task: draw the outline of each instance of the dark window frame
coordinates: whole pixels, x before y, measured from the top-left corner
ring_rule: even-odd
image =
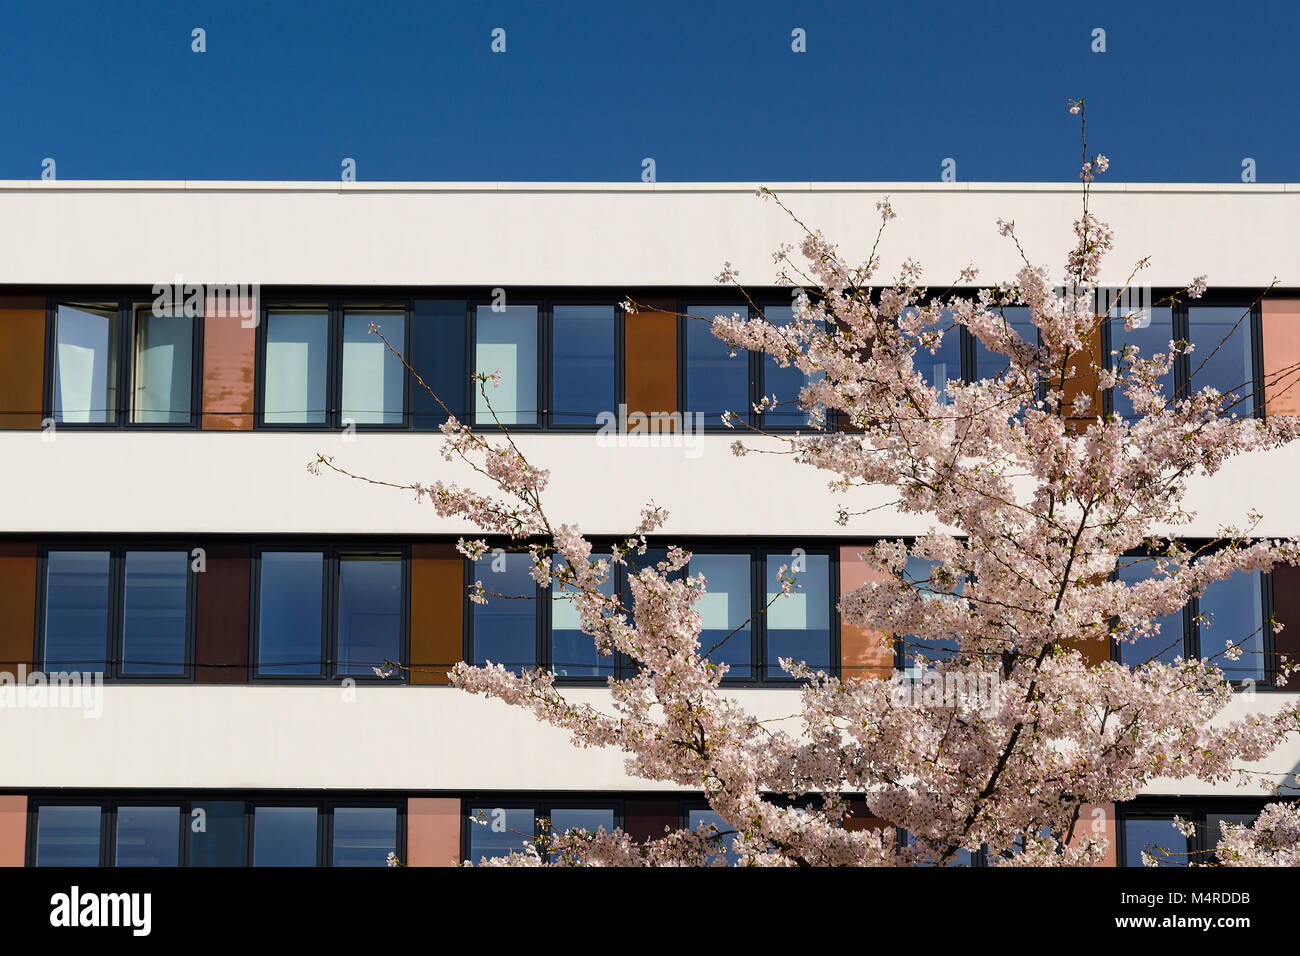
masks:
[[[474,819],[472,811],[476,807],[488,806],[494,809],[522,809],[533,811],[534,841],[544,836],[541,820],[550,821],[554,810],[567,809],[612,810],[615,830],[626,826],[626,801],[624,797],[595,794],[589,799],[570,793],[530,792],[470,791],[458,795],[460,802],[460,860],[467,860],[476,867],[480,861],[471,856],[471,840],[475,828],[483,826]]]

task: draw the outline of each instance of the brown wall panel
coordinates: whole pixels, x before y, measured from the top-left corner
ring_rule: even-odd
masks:
[[[451,544],[415,544],[411,548],[410,679],[411,684],[444,685],[448,683],[447,672],[455,663],[463,659],[465,583],[464,576],[464,559]]]
[[[665,828],[677,829],[680,825],[680,801],[672,799],[641,799],[633,798],[627,800],[624,807],[624,830],[636,840],[643,841],[662,838],[665,834]]]
[[[1273,604],[1273,616],[1277,623],[1283,625],[1282,630],[1275,632],[1275,653],[1285,657],[1291,664],[1300,664],[1300,567],[1284,564],[1274,567],[1272,574]],[[1288,679],[1287,690],[1294,689],[1300,681],[1300,676],[1293,675]]]
[[[1266,412],[1271,415],[1300,415],[1300,299],[1266,299],[1261,303],[1262,321],[1262,348],[1264,375]]]
[[[1063,390],[1064,412],[1067,417],[1067,427],[1073,432],[1081,432],[1103,412],[1103,395],[1099,388],[1099,371],[1102,367],[1101,326],[1099,322],[1088,339],[1084,351],[1071,356],[1071,362],[1074,366],[1074,374],[1065,381]],[[1079,394],[1092,394],[1092,401],[1087,415],[1075,418],[1071,412],[1071,405]]]
[[[25,865],[27,821],[27,798],[23,795],[0,795],[0,867],[21,867]]]
[[[45,346],[46,316],[44,299],[40,297],[0,297],[0,429],[39,429],[41,425],[44,395]]]
[[[1081,806],[1071,845],[1076,845],[1082,837],[1092,836],[1108,840],[1108,849],[1098,866],[1109,867],[1116,867],[1118,855],[1116,818],[1114,804],[1108,803],[1096,805],[1086,804]]]
[[[849,680],[870,677],[889,678],[894,671],[894,650],[881,644],[882,632],[852,626],[842,621],[840,631],[842,677]],[[858,557],[865,546],[845,546],[840,549],[840,597],[844,596],[866,583],[882,579]]]
[[[638,301],[644,310],[625,315],[626,386],[625,391],[628,416],[638,412],[645,414],[677,412],[677,326],[676,303],[671,300]]]
[[[244,328],[241,316],[229,312],[238,310],[238,300],[221,315],[222,303],[210,297],[205,311],[203,351],[202,428],[214,430],[248,430],[253,428],[254,404],[256,327]]]
[[[461,813],[461,800],[454,798],[409,798],[407,810],[407,854],[406,865],[417,867],[437,867],[456,866],[460,861]]]
[[[35,632],[38,556],[38,545],[34,542],[0,542],[0,671],[17,674],[18,665],[23,664],[30,670],[33,660]]]
[[[195,672],[197,682],[224,683],[240,683],[248,680],[250,634],[249,630],[251,575],[251,549],[245,545],[221,545],[206,548],[206,570],[197,575]]]

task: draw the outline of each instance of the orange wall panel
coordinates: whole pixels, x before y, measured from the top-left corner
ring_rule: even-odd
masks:
[[[638,301],[644,310],[625,315],[625,397],[628,415],[638,412],[646,414],[677,412],[677,326],[676,303],[671,300]]]
[[[448,684],[447,671],[463,658],[465,585],[464,574],[464,557],[450,544],[414,544],[411,553],[410,658],[410,680],[411,684]]]
[[[1071,844],[1075,844],[1082,837],[1090,835],[1108,840],[1108,850],[1098,866],[1111,867],[1117,866],[1118,851],[1116,818],[1114,803],[1097,805],[1086,804],[1082,805]]]
[[[1262,303],[1262,347],[1266,412],[1271,415],[1300,415],[1300,299],[1273,299],[1265,298]]]
[[[842,675],[844,679],[858,679],[866,677],[888,678],[894,670],[894,653],[890,646],[881,644],[882,632],[852,626],[842,621],[840,631]],[[841,598],[866,583],[881,580],[880,576],[866,565],[858,556],[865,546],[845,546],[840,549],[840,594]]]
[[[40,429],[44,400],[45,345],[46,322],[45,303],[42,297],[0,298],[0,429]]]
[[[416,867],[443,867],[457,865],[460,861],[461,815],[459,798],[409,798],[407,810],[407,854],[406,865]]]
[[[26,664],[30,671],[33,660],[35,632],[38,555],[38,548],[35,542],[0,542],[0,670],[15,674],[19,664]]]
[[[203,346],[202,428],[213,430],[251,430],[253,426],[255,382],[256,327],[246,328],[239,314],[220,314],[222,303],[210,297],[205,310]],[[227,313],[238,310],[225,307]]]
[[[23,795],[0,795],[0,867],[21,867],[25,865],[27,822],[27,798]]]

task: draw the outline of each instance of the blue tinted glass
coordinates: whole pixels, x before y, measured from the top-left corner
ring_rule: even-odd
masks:
[[[125,591],[122,670],[124,674],[184,674],[186,661],[189,553],[183,552],[134,551],[125,554]]]
[[[700,652],[715,662],[729,665],[728,678],[747,678],[752,676],[750,557],[744,554],[695,554],[691,560],[687,571],[691,576],[704,575],[706,580],[704,593],[694,606],[703,619],[700,637]]]
[[[44,638],[44,667],[47,672],[101,672],[106,669],[109,617],[109,584],[110,560],[108,551],[50,551],[47,561]]]
[[[263,380],[264,420],[268,423],[324,423],[326,419],[329,323],[328,313],[321,311],[287,311],[269,311],[266,324],[265,367]]]
[[[397,353],[405,352],[405,312],[353,312],[349,311],[344,318],[342,369],[342,418],[356,423],[373,424],[403,424],[406,372]],[[370,331],[372,324],[379,329],[379,335]],[[392,348],[385,344],[385,338]]]
[[[1143,867],[1142,854],[1144,850],[1157,859],[1162,866],[1186,866],[1189,861],[1187,839],[1173,826],[1172,817],[1152,818],[1130,818],[1124,819],[1124,866]]]
[[[315,866],[317,862],[317,810],[313,807],[275,807],[259,806],[254,809],[253,866]]]
[[[1199,598],[1200,630],[1200,656],[1212,659],[1223,671],[1226,678],[1233,681],[1251,680],[1262,681],[1265,676],[1265,657],[1263,651],[1263,617],[1261,572],[1237,572],[1227,579],[1211,583]],[[1241,657],[1235,661],[1229,659],[1222,653],[1228,640],[1242,647]]]
[[[1127,331],[1123,317],[1112,318],[1110,324],[1111,348],[1110,367],[1117,368],[1123,349],[1130,344],[1137,347],[1139,359],[1145,360],[1156,354],[1168,354],[1173,336],[1172,310],[1168,307],[1156,307],[1144,310],[1137,322],[1140,327]],[[1113,411],[1118,415],[1127,418],[1135,417],[1131,402],[1121,389],[1117,387],[1112,390]],[[1173,370],[1161,380],[1163,394],[1168,398],[1173,396]]]
[[[1207,815],[1205,833],[1206,841],[1211,850],[1215,850],[1224,836],[1222,828],[1223,824],[1233,825],[1250,826],[1254,824],[1258,815],[1253,813],[1223,813],[1209,812]]]
[[[976,338],[976,379],[997,378],[1010,367],[1011,357],[992,351]],[[1008,325],[1027,343],[1036,347],[1039,343],[1037,328],[1033,324],[1029,308],[1024,306],[1009,306],[1001,310]]]
[[[105,304],[59,304],[57,308],[54,398],[54,416],[57,422],[108,423],[115,420],[117,388],[117,339],[118,311],[116,306]]]
[[[338,645],[338,673],[373,677],[373,667],[381,667],[385,661],[399,662],[401,652],[402,562],[399,556],[340,555],[339,566]]]
[[[554,423],[560,425],[594,425],[598,414],[604,411],[615,412],[615,332],[617,325],[617,309],[613,305],[569,306],[556,305],[553,311],[553,396],[551,408]]]
[[[1210,386],[1225,395],[1235,393],[1240,400],[1226,408],[1227,413],[1244,417],[1252,414],[1254,409],[1253,383],[1252,324],[1248,306],[1215,306],[1191,304],[1188,308],[1190,342],[1195,348],[1190,357],[1190,384],[1193,392]]]
[[[967,849],[959,849],[945,861],[943,865],[949,867],[969,867],[973,865],[974,857],[973,852]],[[914,835],[904,830],[905,843],[909,846],[914,846],[916,842]],[[916,864],[920,866],[937,866],[937,862],[932,861]]]
[[[116,866],[178,866],[180,841],[180,806],[122,806],[117,809],[116,840]]]
[[[415,300],[411,336],[411,368],[428,384],[428,390],[415,381],[411,383],[411,402],[414,428],[436,428],[446,421],[448,410],[460,421],[466,421],[466,396],[470,385],[467,364],[467,303],[463,300]]]
[[[522,852],[524,848],[534,842],[535,826],[534,810],[530,808],[497,808],[484,806],[471,808],[469,827],[469,851],[466,859],[477,865],[482,859],[504,857],[513,851]]]
[[[918,653],[932,663],[946,662],[955,657],[960,649],[960,643],[955,635],[948,637],[928,636],[923,639],[914,635],[904,636],[903,655],[905,668],[919,676],[915,659]],[[959,596],[965,587],[960,580],[951,591],[944,591],[938,583],[932,583],[930,579],[937,564],[931,560],[911,555],[907,560],[905,571],[905,580],[911,582],[921,593],[924,600],[948,600],[950,595]]]
[[[946,390],[949,383],[959,384],[962,380],[961,341],[961,329],[953,325],[951,310],[943,309],[938,324],[925,328],[944,331],[940,346],[934,350],[918,347],[913,356],[914,367],[928,385],[936,389],[938,400],[946,404],[950,398]]]
[[[499,371],[501,375],[500,385],[474,383],[475,421],[479,426],[533,424],[537,424],[538,330],[538,309],[532,305],[512,305],[503,307],[479,306],[476,312],[476,373],[489,375]]]
[[[686,334],[687,374],[686,404],[688,412],[704,414],[703,423],[709,426],[721,425],[721,413],[728,411],[735,413],[742,423],[750,419],[748,352],[740,349],[733,358],[730,346],[713,335],[711,320],[719,315],[729,317],[737,313],[743,319],[748,317],[748,306],[744,304],[687,306]]]
[[[585,830],[593,833],[602,828],[611,833],[614,828],[614,810],[607,809],[556,808],[550,812],[550,823],[552,831],[561,833],[571,830]]]
[[[604,677],[614,674],[615,655],[602,656],[598,650],[593,636],[582,631],[578,606],[573,599],[577,592],[556,582],[552,587],[551,616],[552,666],[557,676],[574,677]],[[612,596],[614,592],[614,575],[612,570],[600,588],[601,593]]]
[[[1137,666],[1155,658],[1170,665],[1176,658],[1184,654],[1184,614],[1180,611],[1158,618],[1154,623],[1159,624],[1159,632],[1135,641],[1121,641],[1117,643],[1121,662],[1129,666]],[[1118,580],[1130,585],[1148,579],[1155,571],[1155,560],[1151,558],[1122,557],[1120,561],[1122,566],[1118,570]]]
[[[763,394],[770,399],[774,396],[776,401],[764,414],[764,426],[797,427],[807,425],[811,416],[799,404],[800,391],[811,381],[823,377],[820,372],[814,377],[808,376],[792,363],[783,368],[772,355],[763,353],[764,367]],[[763,308],[762,312],[767,321],[776,326],[786,326],[792,324],[794,317],[794,306],[771,306]]]
[[[339,807],[333,811],[333,846],[332,865],[337,867],[386,866],[389,852],[397,853],[397,809],[392,807]]]
[[[733,850],[735,835],[732,826],[713,810],[689,810],[688,824],[691,830],[705,824],[712,824],[718,835],[715,842],[727,866],[735,866],[739,860],[739,854]],[[710,855],[710,862],[717,859],[717,855]]]
[[[812,669],[830,669],[830,558],[823,554],[773,554],[766,557],[766,574],[767,676],[772,677],[789,677],[779,666],[779,660],[784,657],[806,662]],[[783,594],[776,574],[783,564],[787,567],[787,574],[795,577],[796,585],[790,594]],[[802,563],[802,570],[794,565]]]
[[[245,813],[243,801],[205,801],[192,803],[188,824],[189,831],[188,862],[190,866],[244,866]]]
[[[323,556],[320,552],[264,552],[261,557],[258,643],[259,673],[273,675],[319,675],[321,671]]]
[[[473,629],[474,663],[480,666],[489,662],[517,671],[537,666],[537,589],[530,572],[533,558],[527,553],[510,553],[494,555],[490,553],[474,564],[473,573],[488,594],[487,604],[473,604]]]
[[[38,811],[36,843],[36,866],[65,866],[94,867],[100,864],[100,847],[101,811],[98,806],[41,806]]]

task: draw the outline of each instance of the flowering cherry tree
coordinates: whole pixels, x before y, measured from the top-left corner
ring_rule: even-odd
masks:
[[[720,684],[726,672],[700,645],[703,577],[683,574],[690,555],[675,547],[658,563],[638,560],[668,514],[653,502],[611,551],[599,555],[577,525],[554,522],[542,505],[549,472],[526,459],[506,429],[480,435],[452,418],[444,427],[443,455],[473,468],[474,482],[390,483],[530,552],[538,585],[563,589],[601,653],[625,655],[637,664],[635,676],[610,681],[606,707],[569,701],[548,672],[456,664],[452,684],[529,710],[583,747],[619,748],[635,777],[699,790],[730,828],[731,850],[746,864],[812,866],[945,864],[984,846],[993,864],[1093,865],[1106,847],[1085,807],[1132,799],[1154,778],[1261,781],[1243,765],[1267,757],[1300,723],[1297,706],[1231,719],[1224,713],[1234,694],[1217,661],[1239,656],[1251,635],[1207,633],[1204,658],[1112,663],[1112,643],[1171,644],[1156,623],[1218,580],[1300,559],[1296,543],[1252,538],[1252,513],[1196,552],[1165,536],[1192,519],[1182,505],[1190,478],[1214,475],[1229,457],[1292,442],[1300,428],[1295,418],[1238,417],[1232,410],[1241,397],[1206,388],[1172,398],[1163,385],[1186,342],[1147,356],[1131,347],[1102,362],[1098,331],[1112,309],[1098,302],[1100,269],[1113,235],[1089,208],[1091,180],[1109,164],[1084,146],[1080,215],[1060,273],[1025,260],[1014,282],[968,296],[932,293],[914,262],[882,282],[875,253],[895,212],[882,201],[880,233],[866,261],[851,262],[822,234],[804,226],[800,244],[777,251],[778,281],[797,290],[794,321],[784,325],[736,316],[713,319],[713,334],[738,350],[758,351],[807,375],[799,400],[813,422],[807,433],[759,438],[761,451],[787,454],[825,475],[841,524],[871,532],[851,506],[854,489],[884,485],[929,531],[910,541],[881,541],[860,555],[875,577],[840,603],[843,622],[882,634],[882,650],[904,640],[924,674],[990,690],[935,701],[914,693],[917,674],[843,679],[782,659],[781,667],[801,679],[798,729],[775,727],[751,714]],[[553,835],[504,862],[534,864],[674,865],[719,862],[719,833],[709,825],[644,840],[618,830]],[[963,326],[1008,366],[998,377],[935,389],[914,362]],[[1300,823],[1294,808],[1275,806],[1252,828],[1228,828],[1217,857],[1228,863],[1295,862]],[[1157,556],[1154,575],[1136,584],[1116,579],[1116,569],[1138,550]],[[1027,306],[1040,341],[1025,341],[1006,320],[1009,306]],[[1103,413],[1102,396],[1109,388],[1127,397],[1133,417]],[[926,558],[933,570],[923,581],[906,574],[908,557]],[[462,554],[478,559],[489,547],[483,539],[460,541]],[[627,593],[610,593],[615,566],[627,566]],[[323,455],[310,467],[359,477]],[[786,593],[800,588],[797,572],[781,570]],[[999,222],[1000,233],[1019,248],[1013,222]],[[1196,297],[1206,286],[1201,276],[1180,295]],[[479,581],[471,599],[496,600]],[[756,450],[742,438],[732,448],[738,456]],[[864,806],[878,825],[860,828]],[[728,266],[721,279],[740,284]]]

